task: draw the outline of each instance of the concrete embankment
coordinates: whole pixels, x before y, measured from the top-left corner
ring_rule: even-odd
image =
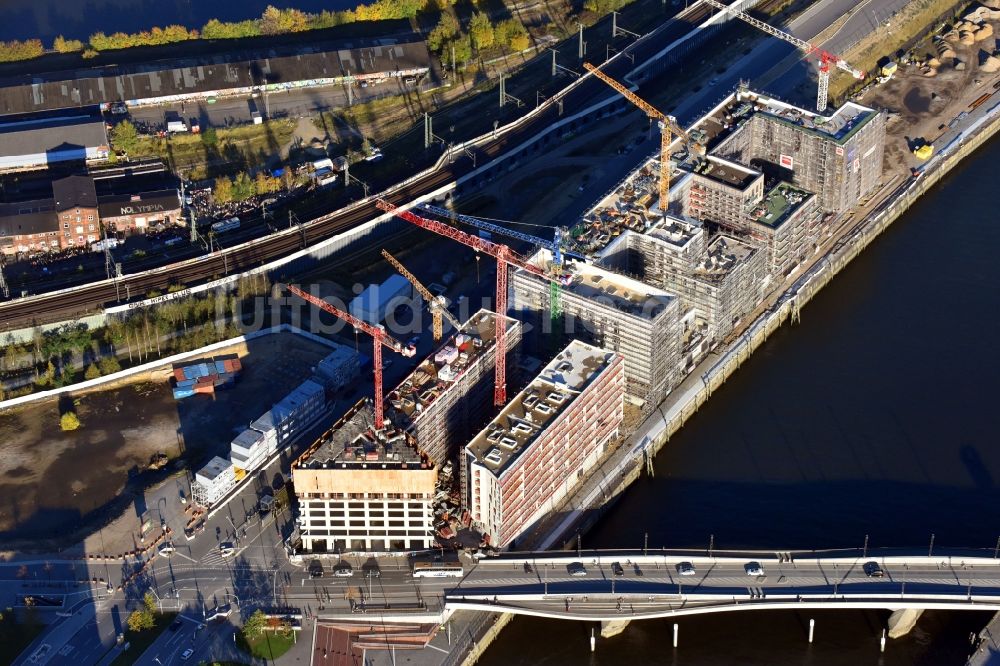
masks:
[[[1000,613],[997,613],[983,630],[979,632],[977,642],[973,653],[966,662],[966,666],[1000,666]]]

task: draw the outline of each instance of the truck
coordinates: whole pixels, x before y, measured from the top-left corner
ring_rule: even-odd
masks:
[[[184,133],[188,131],[188,127],[183,120],[171,120],[167,122],[167,133]]]

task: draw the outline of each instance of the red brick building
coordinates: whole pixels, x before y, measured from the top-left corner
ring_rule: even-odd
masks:
[[[54,208],[58,222],[58,229],[62,239],[62,247],[84,247],[101,238],[97,196],[93,178],[89,176],[70,176],[52,182]]]

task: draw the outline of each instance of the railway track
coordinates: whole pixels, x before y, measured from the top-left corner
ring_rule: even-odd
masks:
[[[63,321],[101,312],[106,306],[118,303],[119,296],[143,296],[153,290],[166,292],[171,285],[195,286],[226,274],[239,273],[289,255],[303,247],[302,234],[297,229],[278,232],[230,249],[135,274],[125,275],[116,283],[106,280],[63,290],[0,303],[1,330],[14,330],[41,324]],[[468,157],[462,156],[450,164],[446,163],[413,182],[392,188],[378,195],[397,205],[403,205],[473,171],[476,167]],[[325,240],[382,215],[371,200],[361,204],[321,216],[302,224],[307,245]],[[694,30],[712,12],[706,5],[694,6],[628,49],[640,62],[658,52],[666,42],[676,40]],[[477,162],[481,164],[496,158],[561,119],[557,106],[551,105],[542,112],[510,131],[480,145],[477,150]],[[595,101],[612,95],[601,81],[589,77],[563,96],[563,105],[566,110],[585,108]],[[618,57],[602,69],[614,78],[623,79],[632,68],[632,62]]]

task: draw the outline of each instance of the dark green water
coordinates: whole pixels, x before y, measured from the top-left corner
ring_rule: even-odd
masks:
[[[801,548],[860,547],[867,533],[872,546],[927,547],[932,532],[938,545],[992,548],[1000,534],[1000,442],[998,432],[1000,353],[996,350],[1000,315],[1000,217],[997,213],[999,141],[995,140],[970,158],[870,247],[805,308],[800,325],[784,327],[714,396],[657,457],[655,478],[642,478],[584,539],[584,547],[641,547],[647,531],[650,546],[706,547],[712,534],[717,548]],[[517,618],[501,635],[481,664],[807,664],[818,666],[847,664],[936,665],[965,663],[969,634],[986,624],[988,613],[928,612],[910,637],[892,642],[881,656],[877,644],[888,613],[853,611],[810,613],[755,611],[680,619],[680,648],[671,648],[671,621],[637,623],[617,638],[599,642],[595,656],[589,653],[590,624]],[[816,643],[806,644],[808,618],[817,619]]]

